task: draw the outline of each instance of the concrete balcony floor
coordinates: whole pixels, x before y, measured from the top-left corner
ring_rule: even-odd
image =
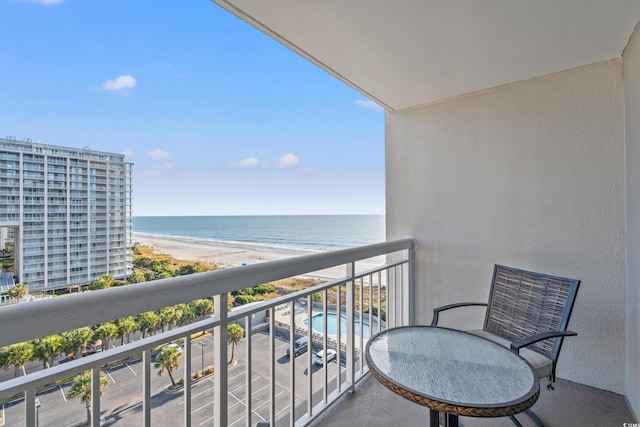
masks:
[[[623,396],[560,379],[555,384],[555,391],[546,390],[546,379],[541,385],[541,396],[532,409],[546,427],[584,426],[621,427],[626,423],[636,422]],[[429,426],[429,409],[416,404],[397,395],[380,384],[370,373],[358,385],[355,392],[344,397],[310,426],[383,426],[388,427]],[[460,423],[466,427],[514,427],[509,418],[482,418],[460,417]],[[523,427],[533,426],[536,424],[524,413],[517,416]]]

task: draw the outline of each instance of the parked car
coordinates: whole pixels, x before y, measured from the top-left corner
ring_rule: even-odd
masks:
[[[180,345],[173,343],[169,344],[168,344],[162,347],[162,351],[168,348],[174,348],[176,349],[178,354],[181,354],[183,351],[182,347]]]
[[[294,351],[295,357],[307,351],[308,347],[308,342],[306,337],[304,337],[297,339],[294,343]],[[290,347],[287,347],[287,351],[286,349],[287,356],[290,356]]]
[[[324,350],[321,350],[316,353],[314,360],[314,363],[321,365],[323,365],[324,361]],[[328,362],[335,359],[336,357],[336,351],[332,349],[327,349],[327,353],[326,358],[327,362]]]

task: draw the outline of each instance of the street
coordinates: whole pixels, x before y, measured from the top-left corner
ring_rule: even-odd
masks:
[[[142,424],[142,363],[140,358],[105,370],[109,382],[101,399],[101,414],[105,426],[113,425],[138,427]],[[86,419],[86,409],[79,399],[66,400],[71,383],[44,390],[36,395],[40,403],[37,413],[39,426],[72,426]],[[257,333],[252,336],[252,425],[268,420],[270,409],[269,365],[270,361],[268,333]],[[152,424],[161,426],[168,425],[182,425],[184,418],[184,404],[182,391],[170,392],[165,389],[172,383],[165,371],[160,377],[156,374],[158,370],[153,367],[151,380]],[[228,370],[228,426],[240,426],[245,424],[246,402],[245,374],[246,370],[246,346],[244,341],[235,348],[234,359],[239,363]],[[289,358],[285,353],[289,342],[276,335],[276,367],[275,396],[277,425],[289,425]],[[213,376],[201,380],[192,386],[191,412],[193,426],[213,425]],[[202,367],[213,365],[213,340],[207,336],[192,342],[192,368],[194,372]],[[306,408],[308,371],[307,354],[303,353],[296,360],[296,405],[299,409]],[[24,400],[20,399],[0,408],[4,412],[5,426],[24,425]],[[311,369],[314,394],[313,403],[317,404],[322,400],[323,366],[312,365]],[[328,363],[329,393],[336,388],[337,364],[335,360]],[[176,380],[182,376],[182,364],[174,374]],[[203,351],[200,343],[206,343]]]

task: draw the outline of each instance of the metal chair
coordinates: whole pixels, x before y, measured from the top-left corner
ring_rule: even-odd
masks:
[[[556,365],[564,337],[577,335],[577,333],[566,330],[580,282],[576,280],[516,269],[499,265],[495,265],[488,303],[469,302],[452,304],[435,308],[431,325],[436,328],[441,312],[455,308],[469,306],[488,306],[482,330],[473,330],[469,332],[496,342],[519,354],[530,363],[539,379],[549,378],[547,388],[553,391],[553,383],[556,377]],[[527,411],[537,424],[542,425],[539,419],[531,412]],[[514,422],[519,425],[516,419],[511,417]]]

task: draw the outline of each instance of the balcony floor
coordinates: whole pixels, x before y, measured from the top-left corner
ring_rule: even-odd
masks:
[[[555,391],[547,391],[546,380],[541,384],[541,396],[532,409],[546,427],[563,426],[605,426],[619,427],[627,423],[636,422],[623,396],[560,379],[555,383]],[[373,426],[398,427],[428,425],[429,410],[397,395],[383,386],[370,374],[357,385],[355,393],[347,395],[325,414],[310,426]],[[460,422],[466,427],[513,427],[513,423],[507,418],[480,418],[460,417]],[[523,427],[535,425],[525,413],[517,416]],[[350,421],[345,425],[345,419]]]

